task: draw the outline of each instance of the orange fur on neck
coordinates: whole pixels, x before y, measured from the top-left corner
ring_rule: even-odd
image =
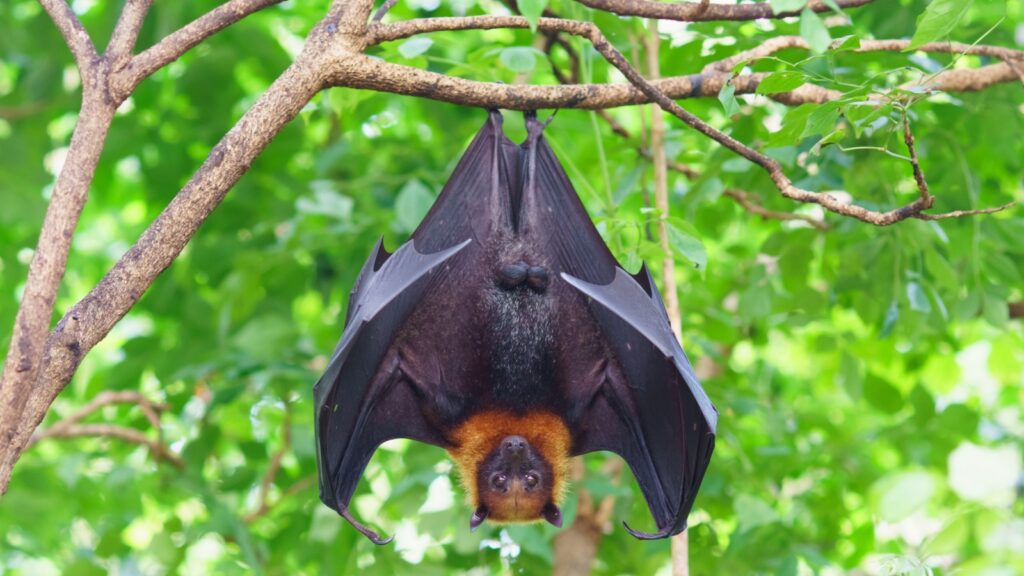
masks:
[[[552,469],[552,498],[556,504],[560,505],[565,493],[567,472],[571,442],[569,431],[562,420],[554,414],[546,412],[530,412],[520,416],[508,411],[488,411],[473,415],[455,429],[451,437],[455,445],[447,451],[458,466],[462,483],[469,496],[472,506],[480,506],[480,497],[476,483],[476,473],[481,463],[498,445],[503,438],[512,435],[523,436]]]

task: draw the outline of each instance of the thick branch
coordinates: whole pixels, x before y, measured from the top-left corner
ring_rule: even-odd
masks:
[[[30,395],[19,423],[5,421],[4,425],[17,426],[17,435],[6,435],[5,458],[0,459],[0,492],[5,491],[11,470],[21,451],[53,400],[71,378],[85,353],[104,337],[119,319],[124,316],[161,272],[171,264],[201,224],[248,169],[252,161],[270,141],[301,109],[322,86],[326,59],[336,49],[330,42],[330,35],[320,27],[313,34],[303,53],[272,85],[217,145],[195,175],[127,253],[89,294],[67,312],[47,339],[43,354],[43,370],[32,387],[23,387]]]
[[[781,18],[799,15],[800,10],[774,13],[768,2],[752,4],[721,4],[704,1],[699,2],[676,2],[664,3],[651,0],[577,0],[579,3],[594,9],[613,13],[622,16],[636,16],[649,18],[690,22],[720,20],[742,21],[760,19]],[[851,8],[868,4],[874,0],[836,0],[835,4],[842,8]],[[827,3],[820,0],[811,0],[807,6],[815,12],[823,12],[831,10]]]
[[[635,86],[623,84],[603,84],[552,86],[515,86],[466,80],[377,60],[347,67],[345,80],[334,85],[370,89],[417,96],[465,105],[514,109],[565,108],[599,109],[647,103],[652,100]],[[799,36],[767,40],[765,50],[751,49],[743,59],[731,58],[708,65],[702,73],[653,81],[653,85],[670,98],[716,97],[733,66],[744,60],[756,59],[788,47],[805,48],[806,44]],[[370,26],[367,44],[374,45],[430,32],[506,28],[529,28],[527,19],[517,16],[481,16],[477,17],[429,18]],[[1017,81],[1016,73],[1007,63],[973,69],[946,70],[927,79],[927,88],[946,91],[976,91],[998,83]],[[806,83],[792,92],[775,94],[770,97],[784,104],[820,103],[840,98],[843,93]],[[590,23],[554,18],[540,18],[537,29],[546,33],[562,32],[579,35]],[[753,93],[767,73],[737,75],[732,81],[738,94]],[[992,46],[975,46],[972,53],[1011,58],[1024,57],[1024,52]],[[900,50],[907,45],[906,41],[863,41],[861,51]],[[922,47],[937,52],[955,52],[968,46],[963,44],[934,43]]]
[[[722,132],[682,108],[667,94],[638,73],[592,23],[567,20],[541,18],[538,23],[538,29],[560,31],[587,38],[597,51],[647,97],[691,127],[765,170],[784,196],[798,202],[815,203],[830,211],[881,226],[890,225],[922,213],[929,205],[925,200],[920,199],[906,206],[885,212],[872,211],[856,205],[845,203],[829,193],[815,193],[795,187],[777,161]],[[526,19],[515,17],[470,17],[462,18],[433,19],[433,29],[461,29],[507,27],[522,27]],[[454,84],[444,84],[447,77],[436,75],[436,83],[417,87],[411,92],[443,100]],[[381,26],[380,38],[391,38],[397,25]],[[589,95],[577,92],[577,99],[570,101],[570,107],[589,107],[580,105]],[[410,33],[417,33],[432,28],[413,22],[407,27]],[[522,101],[510,108],[529,109]],[[387,72],[384,68],[373,80],[378,81]],[[468,91],[460,95],[466,97],[480,96]],[[371,35],[378,38],[378,30],[371,29]],[[373,67],[373,63],[366,63],[365,68]],[[528,87],[533,91],[541,87]],[[360,87],[369,87],[356,84],[348,84]],[[562,86],[568,90],[576,87]],[[541,107],[532,102],[534,108]]]
[[[20,418],[32,394],[33,385],[44,366],[43,354],[57,293],[64,273],[74,231],[87,198],[88,192],[115,109],[92,88],[94,79],[90,78],[83,96],[83,103],[64,165],[57,178],[30,266],[25,288],[15,321],[10,345],[0,379],[0,463],[5,461],[15,443]],[[6,482],[0,465],[0,495],[5,491]]]
[[[74,13],[70,5],[63,0],[39,0],[42,6],[51,18],[67,44],[82,75],[86,74],[98,56],[92,41],[87,31]]]

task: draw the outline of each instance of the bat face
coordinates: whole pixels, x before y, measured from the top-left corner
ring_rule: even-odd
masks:
[[[475,509],[469,525],[473,530],[486,520],[501,523],[515,523],[545,520],[557,526],[561,526],[562,518],[558,504],[563,496],[571,440],[569,432],[560,417],[550,412],[536,411],[520,415],[504,411],[483,411],[467,419],[453,434],[454,445],[447,451],[460,469],[460,475]]]
[[[485,519],[501,522],[529,522],[544,519],[557,526],[561,526],[561,513],[553,499],[554,476],[552,467],[522,435],[505,436],[478,467],[475,481],[480,502],[470,522],[471,528],[475,528]]]

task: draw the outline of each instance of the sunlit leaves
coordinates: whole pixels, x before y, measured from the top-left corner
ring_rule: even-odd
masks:
[[[499,60],[504,67],[514,72],[521,73],[529,73],[535,68],[538,55],[537,50],[529,47],[512,47],[501,50]]]
[[[821,17],[807,7],[801,12],[800,23],[800,34],[807,42],[813,51],[820,53],[827,50],[831,42],[831,36]]]
[[[398,193],[395,203],[395,220],[402,232],[410,233],[416,228],[431,206],[434,200],[434,196],[420,180],[412,179],[407,182]]]
[[[537,26],[537,22],[548,4],[548,0],[518,0],[517,5],[521,14],[528,20],[531,30],[535,31]]]
[[[802,85],[806,81],[806,77],[803,73],[796,71],[783,71],[774,73],[767,77],[759,83],[755,93],[762,94],[773,94],[777,93],[788,92]]]
[[[914,49],[924,44],[945,38],[952,32],[971,8],[973,0],[931,0],[925,12],[918,17],[916,30],[909,46],[908,50]]]
[[[398,49],[401,55],[406,58],[413,58],[424,53],[430,48],[433,43],[432,39],[424,37],[416,37],[408,40],[399,45]]]

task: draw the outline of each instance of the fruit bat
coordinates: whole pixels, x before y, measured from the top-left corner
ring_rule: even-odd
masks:
[[[493,110],[411,239],[391,254],[379,242],[360,272],[350,296],[344,331],[314,392],[320,499],[377,544],[388,542],[351,516],[349,503],[373,451],[388,439],[407,438],[445,448],[456,464],[474,510],[469,525],[474,529],[486,520],[502,523],[545,520],[559,527],[569,458],[595,451],[612,451],[626,460],[641,488],[658,529],[650,534],[624,527],[638,539],[664,538],[682,531],[712,453],[717,414],[672,332],[662,299],[646,266],[633,276],[622,269],[606,247],[542,133],[544,128],[533,112],[526,115],[528,138],[519,146],[503,135],[501,114]]]

